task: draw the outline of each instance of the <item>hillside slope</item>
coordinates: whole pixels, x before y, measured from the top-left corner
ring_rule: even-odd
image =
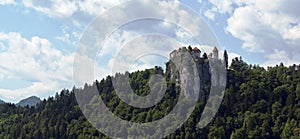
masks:
[[[227,73],[227,85],[224,98],[220,108],[216,116],[210,124],[206,127],[201,129],[196,126],[207,98],[205,96],[201,97],[192,115],[180,129],[165,138],[233,138],[231,139],[241,138],[300,138],[300,70],[295,70],[295,66],[287,67],[282,65],[266,69],[258,66],[249,65],[242,60],[235,58]],[[139,109],[130,107],[119,99],[113,90],[112,81],[112,77],[108,76],[107,78],[100,81],[96,81],[93,85],[86,85],[83,89],[63,90],[55,96],[42,101],[35,108],[23,107],[17,107],[12,104],[0,104],[0,138],[103,138],[109,138],[102,134],[89,123],[83,115],[76,101],[74,91],[78,91],[83,93],[96,86],[101,96],[105,103],[115,115],[119,116],[126,120],[134,122],[147,122],[159,119],[168,114],[176,102],[180,88],[175,86],[175,82],[171,80],[167,80],[167,91],[162,101],[155,106],[149,109]],[[130,73],[130,83],[136,94],[145,95],[150,92],[147,81],[153,73],[162,73],[162,69],[157,67],[152,69]],[[163,72],[168,73],[169,71]]]

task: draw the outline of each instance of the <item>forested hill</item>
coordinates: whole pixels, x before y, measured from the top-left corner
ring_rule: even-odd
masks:
[[[196,127],[206,100],[205,95],[200,99],[197,106],[192,115],[181,128],[166,138],[230,138],[234,139],[249,138],[289,138],[300,139],[300,70],[297,70],[296,66],[286,67],[282,64],[278,66],[268,68],[267,70],[261,67],[249,65],[241,59],[235,58],[227,72],[227,85],[223,101],[216,116],[208,126],[202,129]],[[18,107],[13,104],[0,104],[0,138],[100,138],[107,138],[94,128],[85,118],[80,110],[74,95],[75,87],[71,91],[67,90],[63,90],[55,96],[42,101],[35,107]],[[172,108],[176,102],[180,88],[171,80],[167,80],[167,91],[162,101],[157,105],[146,110],[133,108],[120,101],[115,94],[111,81],[113,77],[108,76],[107,78],[96,82],[92,85],[97,87],[101,96],[109,108],[117,115],[124,117],[124,119],[135,122],[147,122],[161,118],[167,114]],[[155,73],[163,74],[161,68],[156,67],[143,71],[138,71],[130,74],[130,83],[135,92],[140,95],[145,95],[150,92],[147,82],[151,75]],[[91,86],[86,85],[82,92]]]

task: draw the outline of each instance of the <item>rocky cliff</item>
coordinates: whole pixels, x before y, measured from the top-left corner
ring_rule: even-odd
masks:
[[[195,95],[187,92],[191,92],[191,89],[195,90],[195,85],[199,86],[199,97],[203,96],[204,94],[208,94],[212,86],[224,86],[226,79],[219,74],[224,74],[226,70],[223,63],[218,57],[219,56],[205,57],[206,56],[201,57],[201,51],[197,48],[191,49],[187,49],[184,47],[178,50],[174,50],[170,55],[170,60],[167,64],[167,71],[170,71],[169,74],[170,79],[177,83],[175,84],[180,87],[183,91],[187,98],[191,98]]]

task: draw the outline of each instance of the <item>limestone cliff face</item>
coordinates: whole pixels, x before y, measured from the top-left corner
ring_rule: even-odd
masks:
[[[213,95],[221,96],[220,90],[225,87],[226,83],[226,69],[223,61],[218,58],[218,51],[216,47],[213,49],[213,53],[211,53],[209,57],[201,57],[201,52],[198,48],[190,49],[192,48],[187,49],[184,47],[177,50],[172,51],[170,55],[170,61],[167,65],[167,70],[171,71],[169,74],[171,80],[175,81],[177,86],[179,86],[187,98],[192,98],[196,94],[188,93],[186,92],[193,92],[196,86],[199,87],[198,93],[200,97],[209,94],[210,90],[215,90]]]

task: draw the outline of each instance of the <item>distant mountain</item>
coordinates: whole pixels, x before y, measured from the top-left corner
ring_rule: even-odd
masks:
[[[0,100],[0,104],[6,103],[2,100]]]
[[[41,99],[35,96],[30,96],[32,97],[29,97],[20,101],[20,102],[15,105],[20,106],[27,106],[28,104],[29,107],[34,106],[40,102],[41,102]]]

